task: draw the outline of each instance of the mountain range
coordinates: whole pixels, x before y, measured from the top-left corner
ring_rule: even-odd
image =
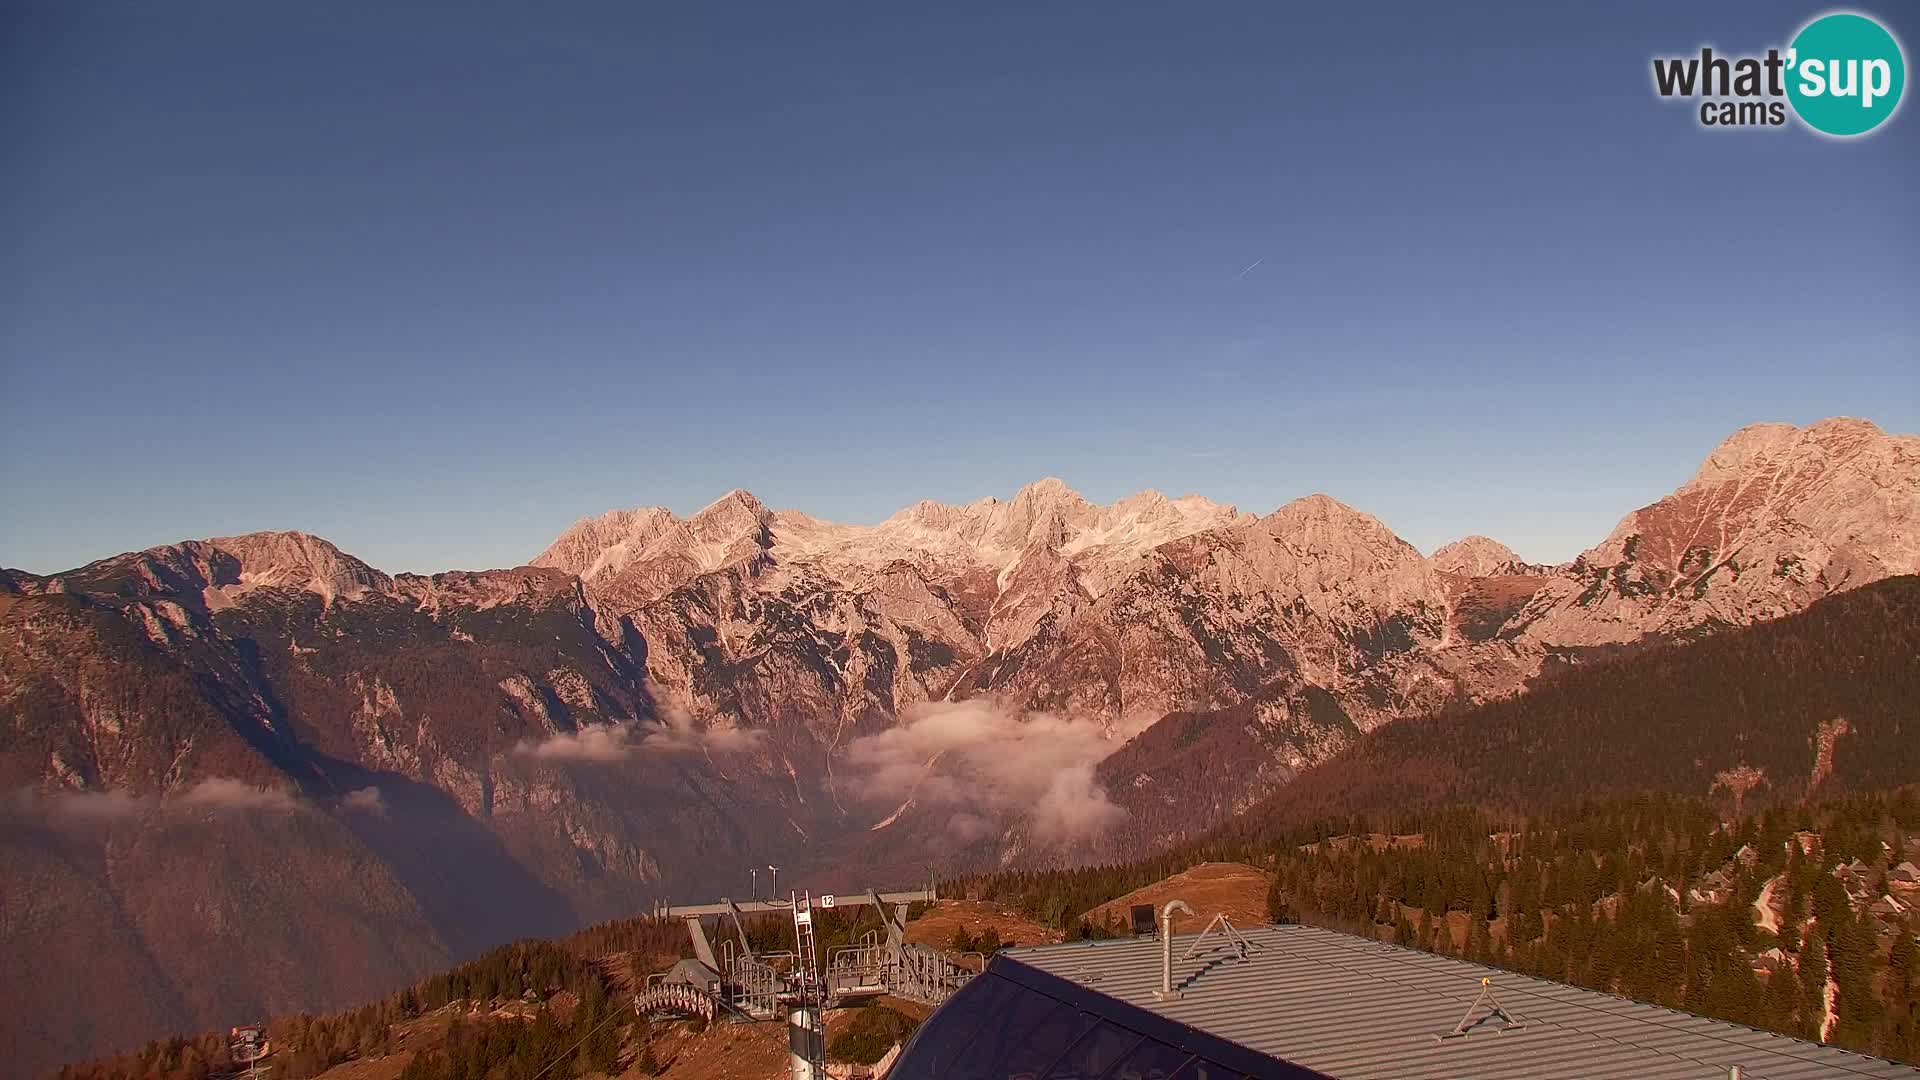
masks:
[[[255,1015],[356,1001],[496,942],[632,912],[659,898],[741,891],[745,868],[776,862],[816,890],[916,879],[929,869],[1086,860],[1178,842],[1220,824],[1387,723],[1512,698],[1568,667],[1791,614],[1828,595],[1920,570],[1920,439],[1839,418],[1804,427],[1762,423],[1734,433],[1681,489],[1625,517],[1609,536],[1565,566],[1536,566],[1480,535],[1423,555],[1374,517],[1319,494],[1259,515],[1201,498],[1144,492],[1101,507],[1052,479],[962,506],[920,502],[871,527],[830,523],[732,492],[686,519],[659,508],[615,511],[576,523],[523,568],[389,576],[316,537],[284,532],[192,541],[117,556],[52,576],[0,571],[0,853],[7,866],[0,915],[0,985],[10,986],[0,1024],[8,1045],[45,1044],[56,1061]]]

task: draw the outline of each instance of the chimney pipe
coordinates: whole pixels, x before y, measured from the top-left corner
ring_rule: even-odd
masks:
[[[1161,985],[1155,996],[1163,1001],[1176,997],[1172,984],[1172,961],[1171,924],[1172,914],[1176,909],[1190,916],[1196,915],[1193,909],[1182,900],[1175,899],[1166,903],[1161,912],[1161,929],[1162,962]]]

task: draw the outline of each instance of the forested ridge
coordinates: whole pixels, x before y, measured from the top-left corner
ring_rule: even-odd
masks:
[[[1853,790],[1885,790],[1920,779],[1920,577],[1906,576],[1838,594],[1785,618],[1572,667],[1546,677],[1522,696],[1384,725],[1332,759],[1308,770],[1226,827],[1250,835],[1276,821],[1293,822],[1359,812],[1377,818],[1449,804],[1525,808],[1540,802],[1651,791],[1721,797],[1729,804],[1783,802]]]
[[[1076,915],[1197,861],[1242,860],[1272,873],[1268,910],[1274,920],[1306,922],[1762,1028],[1904,1060],[1920,1060],[1919,890],[1893,885],[1889,868],[1920,854],[1920,788],[1811,806],[1783,806],[1728,821],[1705,799],[1655,795],[1582,801],[1515,817],[1465,807],[1396,816],[1389,828],[1360,816],[1273,829],[1256,841],[1225,836],[1141,863],[1069,870],[1008,872],[953,883],[969,895],[1000,902],[1080,936],[1103,937],[1119,927],[1087,924]],[[1891,890],[1908,898],[1904,913],[1879,918],[1870,906]],[[1836,1005],[1829,1018],[1822,993],[1832,977]],[[1754,906],[1772,882],[1765,915]],[[1859,881],[1844,868],[1865,865]]]

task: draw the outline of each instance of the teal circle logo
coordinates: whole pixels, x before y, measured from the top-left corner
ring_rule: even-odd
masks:
[[[1904,90],[1904,56],[1897,40],[1875,20],[1855,13],[1832,13],[1813,20],[1795,36],[1788,53],[1788,97],[1796,114],[1813,129],[1832,136],[1847,137],[1864,134],[1887,120],[1897,108]]]

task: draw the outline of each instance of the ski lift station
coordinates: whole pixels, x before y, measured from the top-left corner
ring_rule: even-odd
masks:
[[[793,893],[786,898],[662,907],[655,914],[684,920],[695,956],[651,977],[634,1004],[639,1013],[693,1015],[712,1021],[757,1022],[784,1021],[786,1025],[794,1080],[823,1080],[826,1076],[823,1010],[891,995],[938,1007],[976,976],[974,971],[947,958],[941,951],[905,941],[909,905],[937,899],[934,889],[830,896]],[[814,921],[822,910],[875,908],[880,924],[851,944],[820,951]],[[795,950],[781,953],[756,952],[748,936],[745,916],[773,914],[791,917]],[[722,935],[717,950],[705,922],[714,918]]]
[[[880,1069],[886,1080],[1216,1080],[1331,1077],[1337,1080],[1532,1080],[1551,1077],[1626,1080],[1809,1080],[1816,1078],[1920,1078],[1920,1069],[1823,1045],[1324,929],[1294,924],[1237,928],[1217,914],[1201,934],[1170,934],[1172,912],[1192,910],[1176,899],[1159,912],[1135,911],[1136,937],[1006,949],[977,971],[905,939],[907,904],[936,898],[928,891],[694,905],[660,911],[686,919],[696,956],[653,978],[637,1003],[641,1012],[694,1014],[717,1021],[786,1021],[794,1080],[826,1078],[821,1010],[891,995],[937,1006],[906,1046]],[[812,928],[814,914],[827,906],[873,906],[882,925],[856,943],[817,955]],[[757,956],[749,945],[742,915],[778,911],[794,919],[795,953]],[[716,952],[702,920],[716,916],[730,935]]]

